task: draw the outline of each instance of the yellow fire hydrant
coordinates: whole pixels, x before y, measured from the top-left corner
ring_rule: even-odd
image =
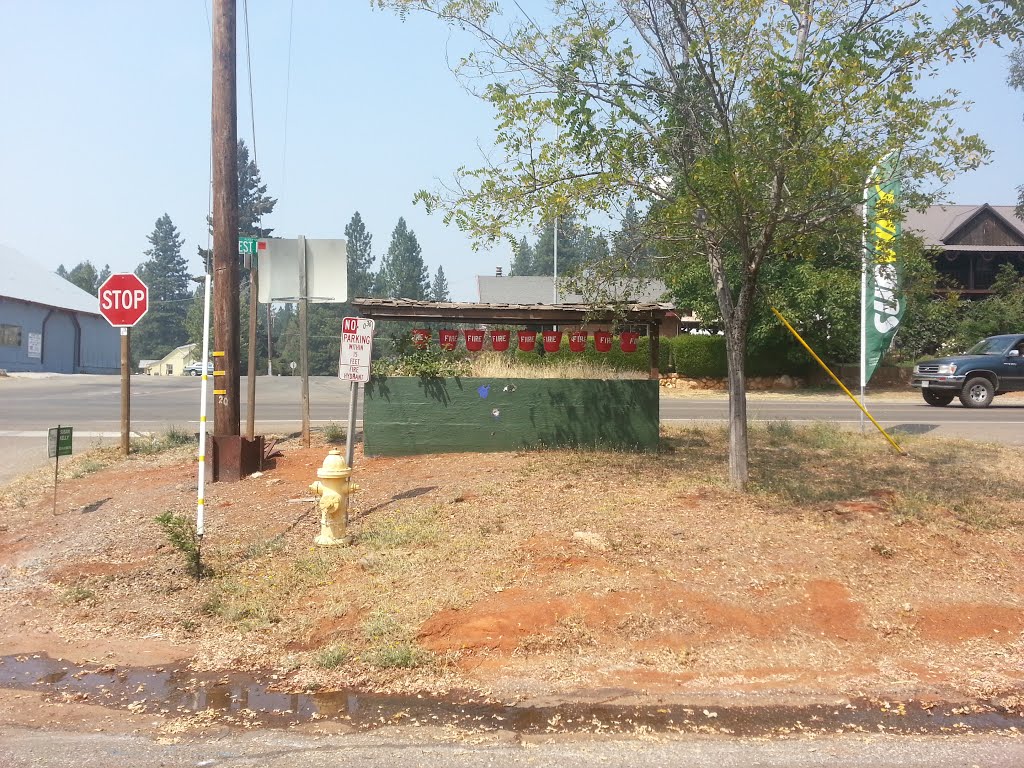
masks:
[[[338,449],[332,449],[317,472],[317,476],[322,479],[311,484],[309,488],[319,499],[318,506],[321,513],[321,530],[314,543],[321,546],[341,545],[347,543],[345,536],[346,530],[349,496],[360,488],[350,481],[351,471]]]

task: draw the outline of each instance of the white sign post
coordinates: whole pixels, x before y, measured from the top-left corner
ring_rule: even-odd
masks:
[[[360,383],[369,382],[370,374],[372,343],[375,323],[372,319],[347,317],[343,321],[339,362],[339,379],[351,381],[348,425],[346,436],[346,461],[350,469],[353,464],[354,442],[357,403]]]

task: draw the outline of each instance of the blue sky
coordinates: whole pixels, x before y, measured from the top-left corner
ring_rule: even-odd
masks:
[[[206,245],[209,176],[210,64],[209,0],[46,0],[0,0],[0,241],[52,268],[88,259],[117,271],[132,271],[141,260],[156,219],[167,211],[186,238],[185,251],[198,270],[197,245]],[[441,23],[413,14],[404,23],[391,13],[370,10],[369,0],[294,0],[290,88],[286,88],[290,0],[252,0],[249,8],[258,164],[279,206],[268,223],[281,236],[340,237],[353,212],[359,210],[374,237],[374,253],[381,258],[398,217],[403,215],[418,237],[431,274],[442,265],[456,300],[476,300],[476,274],[493,274],[495,266],[510,263],[506,246],[488,253],[474,252],[467,237],[411,203],[415,191],[449,178],[458,165],[476,165],[494,130],[488,108],[459,87],[446,62],[462,46]],[[1012,204],[1024,176],[1024,96],[1005,86],[1006,51],[991,47],[977,61],[943,73],[943,83],[960,89],[977,104],[960,118],[962,127],[981,133],[994,151],[993,164],[955,181],[946,192],[953,203]],[[244,59],[239,66],[239,137],[253,143]],[[244,35],[239,33],[239,50],[244,56]]]

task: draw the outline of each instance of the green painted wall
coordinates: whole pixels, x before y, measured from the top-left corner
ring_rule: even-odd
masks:
[[[544,446],[572,446],[640,450],[657,450],[659,430],[659,390],[657,380],[483,379],[470,378],[424,379],[413,377],[391,377],[371,381],[365,388],[364,419],[364,450],[366,455],[404,455],[441,452],[473,452],[502,451]]]

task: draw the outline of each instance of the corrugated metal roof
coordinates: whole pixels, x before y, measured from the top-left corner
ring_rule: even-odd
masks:
[[[51,307],[76,311],[93,315],[99,315],[98,299],[80,288],[12,248],[0,244],[0,296]]]
[[[402,299],[358,298],[351,301],[362,316],[381,319],[493,323],[558,323],[617,318],[621,311],[627,321],[640,323],[657,322],[674,309],[672,303],[631,303],[620,307],[598,304],[563,303],[557,304],[438,302]]]
[[[944,239],[986,206],[980,205],[955,205],[941,206],[937,205],[929,207],[923,211],[908,211],[903,225],[905,229],[912,230],[922,236],[925,246],[942,247]],[[1024,222],[1016,216],[1014,206],[987,206],[992,210],[1024,237]]]
[[[554,277],[550,276],[477,276],[479,302],[488,303],[533,304],[550,304],[553,298]],[[610,290],[613,296],[626,297],[631,301],[654,303],[661,302],[667,292],[667,288],[662,282],[654,280],[624,280]],[[575,304],[586,303],[583,295],[571,293],[560,293],[559,299],[566,303]]]

